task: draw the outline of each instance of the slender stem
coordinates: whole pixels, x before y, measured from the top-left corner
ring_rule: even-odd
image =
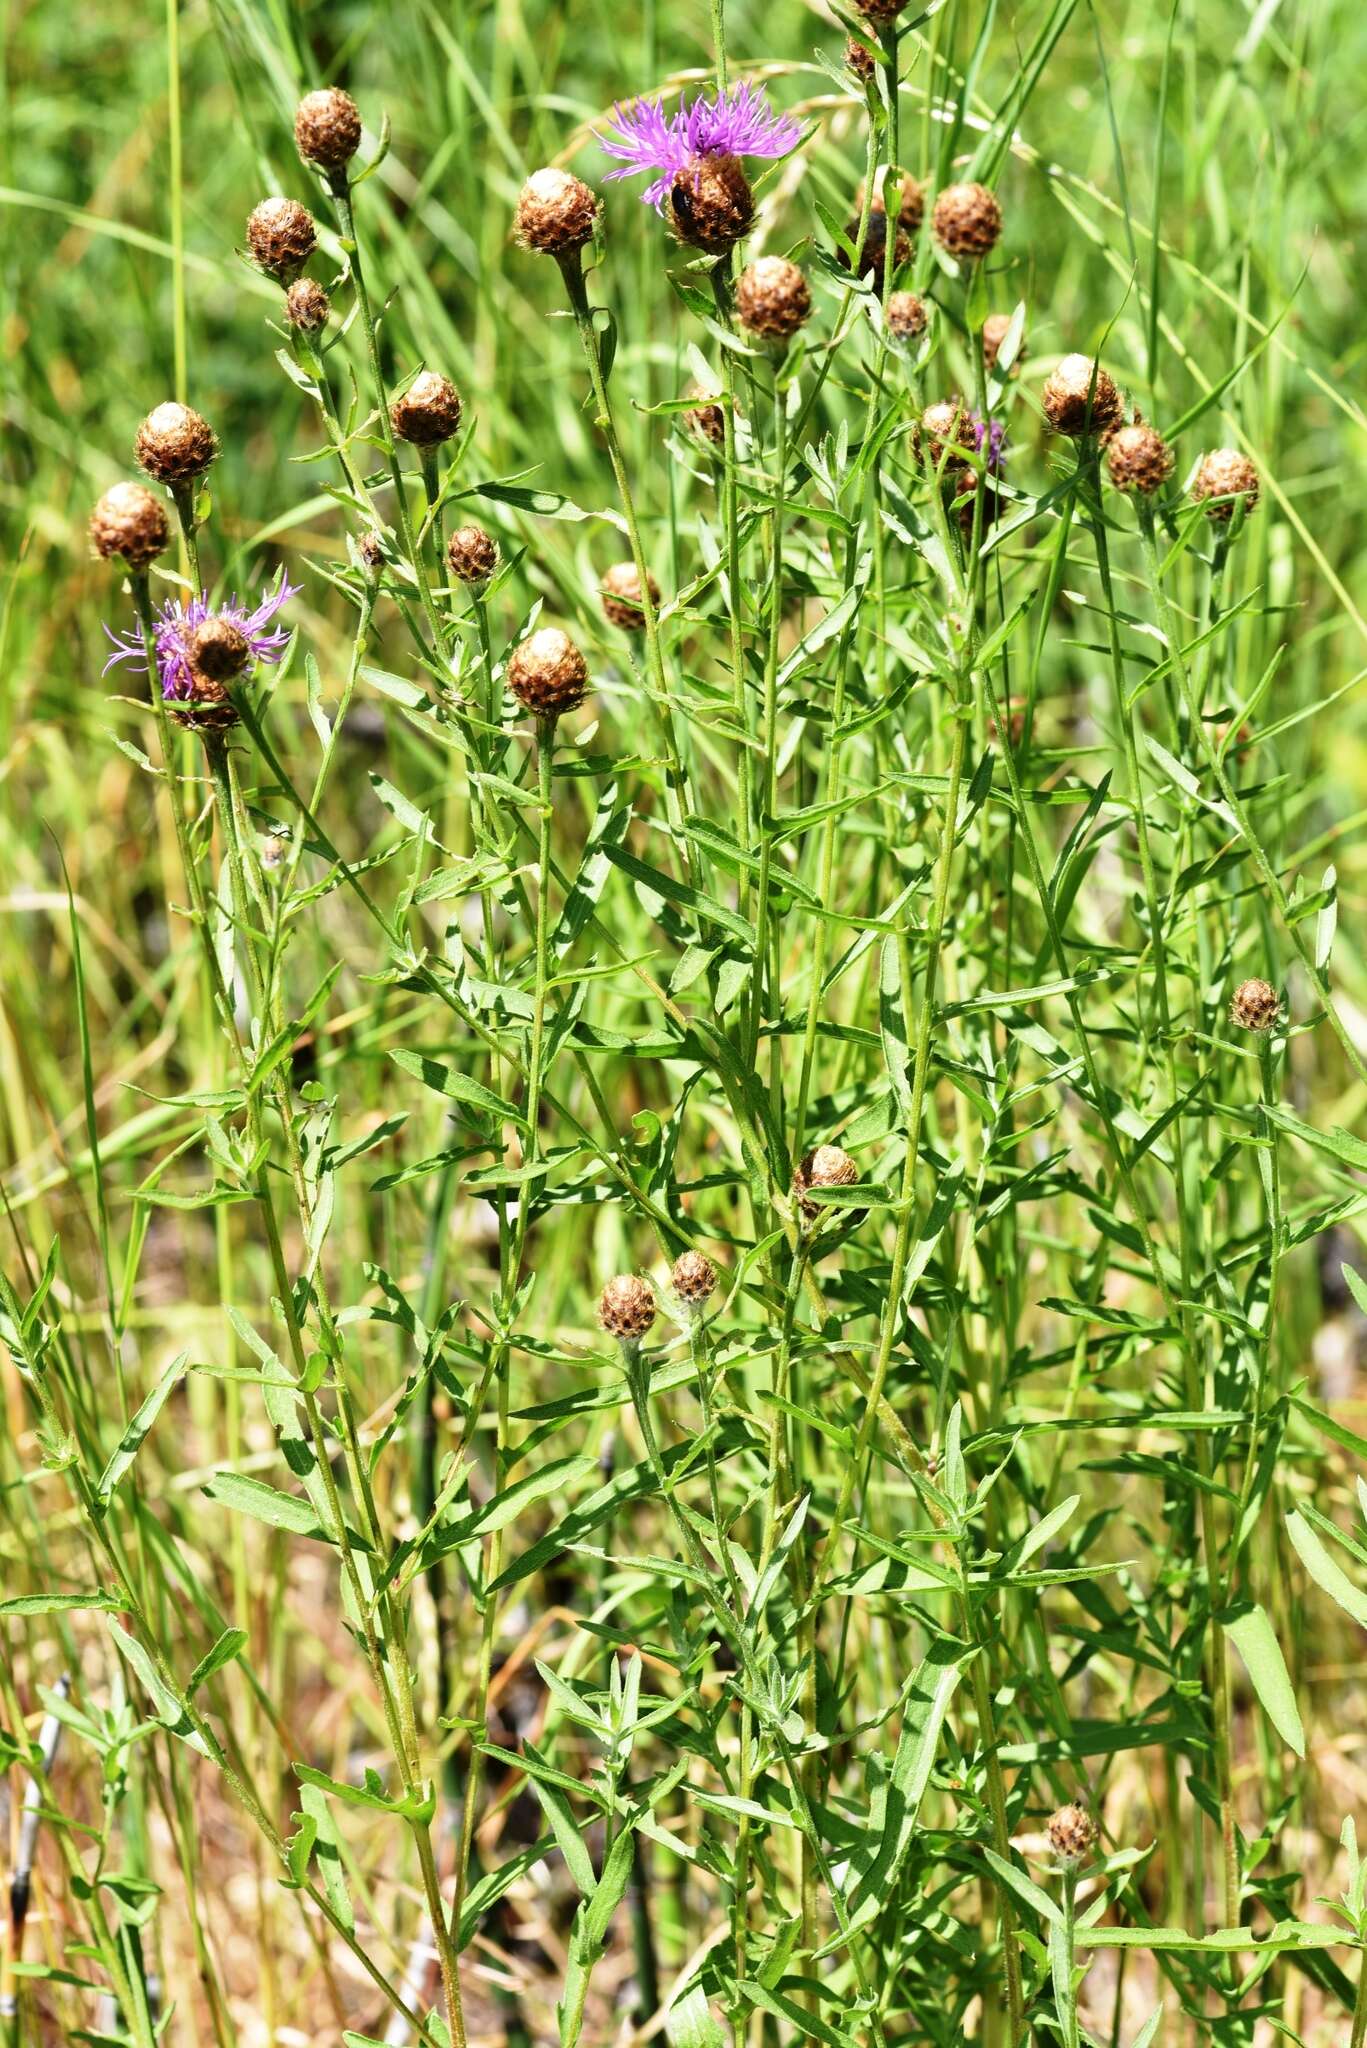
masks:
[[[711,25],[716,81],[719,92],[725,92],[728,84],[728,72],[725,33],[725,0],[711,0]]]
[[[375,1632],[372,1597],[356,1559],[316,1397],[307,1387],[307,1357],[294,1305],[294,1295],[277,1224],[267,1165],[263,1161],[254,1188],[266,1234],[319,1476],[327,1501],[328,1515],[405,1792],[418,1801],[418,1749],[406,1650],[393,1660],[386,1655]],[[205,751],[229,864],[235,927],[241,938],[256,1022],[264,1033],[270,1020],[265,1007],[266,979],[258,958],[236,798],[225,734],[206,732]],[[408,1820],[419,1860],[428,1914],[435,1929],[448,2022],[456,2048],[466,2048],[457,1952],[445,1919],[427,1811],[421,1804]],[[277,1070],[274,1079],[277,1106],[291,1155],[291,1174],[306,1233],[311,1220],[293,1117]],[[374,1513],[363,1485],[353,1422],[339,1382],[339,1403],[350,1468],[369,1521]],[[261,1151],[260,1094],[247,1067],[243,1074],[254,1153]],[[329,1355],[340,1362],[340,1342],[326,1317],[323,1334]],[[385,1600],[387,1639],[403,1641],[390,1600]]]
[[[200,478],[193,478],[170,487],[179,523],[193,594],[197,598],[204,594],[198,545],[195,503],[200,484]]]
[[[1367,1947],[1359,1947],[1359,1974],[1352,2016],[1352,2027],[1349,2048],[1363,2048],[1367,2041]]]
[[[961,1569],[960,1610],[965,1636],[976,1646],[970,1669],[979,1737],[983,1755],[994,1851],[1005,1863],[1011,1861],[1011,1842],[1004,1773],[1000,1761],[990,1678],[988,1640],[979,1626],[980,1616]],[[1019,1935],[1010,1893],[996,1884],[992,1887],[1002,1948],[1010,2048],[1017,2048],[1024,2031],[1024,2002]]]
[[[582,268],[582,250],[576,249],[561,259],[560,266],[583,348],[594,397],[598,425],[607,447],[639,586],[651,696],[664,746],[667,812],[675,834],[682,840],[690,877],[696,881],[696,854],[693,841],[683,834],[687,779],[680,755],[660,637],[657,607],[634,501],[604,377],[600,348]]]
[[[538,882],[536,906],[533,1015],[528,1067],[526,1152],[529,1164],[539,1157],[539,1115],[543,1083],[545,1018],[550,967],[548,951],[553,805],[553,761],[555,741],[555,719],[539,720],[536,731],[536,757],[539,803],[538,826]],[[530,1182],[519,1204],[519,1245],[524,1231],[524,1218],[531,1205],[533,1187]]]
[[[723,392],[723,458],[722,503],[732,696],[732,714],[737,734],[737,770],[741,844],[753,845],[755,836],[755,810],[752,766],[748,736],[749,721],[743,635],[738,461],[736,381],[731,349],[721,349]],[[731,310],[727,265],[723,259],[713,267],[713,282],[719,320],[729,325]],[[743,916],[748,912],[750,886],[749,869],[742,869],[739,885],[739,904]]]
[[[777,808],[777,679],[783,611],[783,540],[787,461],[786,422],[786,394],[776,373],[774,397],[774,459],[773,508],[770,515],[770,562],[767,629],[763,694],[763,784],[759,824],[759,869],[756,897],[754,962],[750,1025],[750,1060],[755,1063],[766,1008],[776,1027],[781,1023],[782,995],[777,962],[769,963],[770,903],[774,821]],[[780,1082],[779,1059],[782,1041],[774,1037],[774,1085],[776,1097]]]
[[[439,583],[444,580],[446,573],[444,528],[437,449],[424,446],[420,451],[420,464],[426,502],[428,510],[427,533],[434,572]]]
[[[363,329],[379,425],[395,496],[395,510],[404,551],[416,578],[420,598],[435,650],[441,650],[444,635],[415,537],[379,353],[377,328],[366,282],[347,173],[345,167],[329,177],[328,184],[337,212],[341,237],[348,254],[354,291]]]
[[[174,389],[177,400],[183,404],[187,401],[188,377],[187,320],[185,265],[182,113],[180,46],[180,0],[166,0],[168,135],[168,173],[172,262],[172,305]]]
[[[845,1466],[840,1491],[821,1554],[828,1566],[833,1566],[859,1474],[869,1450],[904,1309],[902,1295],[914,1223],[914,1199],[929,1068],[939,961],[947,915],[966,748],[969,707],[956,695],[953,701],[954,726],[930,917],[927,929],[927,948],[915,1044],[898,1219],[875,1365],[854,1449]],[[905,917],[899,927],[899,945],[904,951],[907,939]]]
[[[1358,1079],[1367,1084],[1367,1061],[1358,1049],[1332,995],[1327,966],[1318,964],[1301,922],[1294,917],[1286,890],[1250,821],[1244,802],[1231,781],[1223,756],[1215,744],[1195,696],[1190,669],[1184,655],[1180,633],[1161,572],[1151,503],[1140,499],[1139,516],[1151,586],[1194,738],[1199,744],[1225,804],[1233,818],[1305,970],[1320,995],[1326,1017]]]
[[[1060,2015],[1064,2048],[1078,2048],[1079,2036],[1077,2006],[1074,1984],[1076,1937],[1076,1912],[1077,1868],[1070,1865],[1064,1873],[1064,1916],[1063,1943],[1066,1960],[1064,1982],[1060,1989],[1063,2010]]]

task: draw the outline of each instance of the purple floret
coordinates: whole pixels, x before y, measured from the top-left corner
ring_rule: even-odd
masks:
[[[282,574],[275,588],[250,612],[234,595],[227,603],[213,608],[201,597],[192,598],[188,604],[178,598],[168,599],[155,618],[154,639],[158,674],[164,700],[182,702],[193,700],[195,693],[188,653],[189,640],[197,628],[213,616],[236,626],[249,644],[253,660],[274,663],[280,659],[291,637],[290,629],[270,626],[281,607],[303,587],[290,585]],[[104,670],[128,660],[145,670],[146,662],[141,634],[116,635],[107,625],[105,629],[115,648]]]
[[[788,116],[774,115],[763,91],[746,81],[711,99],[699,97],[666,120],[660,100],[644,100],[614,107],[613,127],[598,139],[605,153],[620,160],[621,167],[606,173],[607,179],[619,179],[650,170],[657,174],[640,197],[663,212],[676,176],[699,158],[711,155],[782,157],[801,139],[800,123]]]
[[[985,451],[985,468],[989,473],[998,474],[1003,469],[1006,437],[1005,423],[997,420],[984,420],[974,413],[971,420],[971,427],[974,449],[981,454]]]

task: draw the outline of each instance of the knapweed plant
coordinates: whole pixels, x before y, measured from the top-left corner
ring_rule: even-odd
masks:
[[[9,310],[4,899],[0,1756],[11,1883],[0,2027],[19,2044],[768,2048],[1104,2048],[1367,2042],[1365,1807],[1367,991],[1363,960],[1360,297],[1362,19],[1332,0],[1127,10],[860,0],[855,10],[312,9],[170,5],[162,41],[142,22],[51,86],[64,10],[18,25]]]

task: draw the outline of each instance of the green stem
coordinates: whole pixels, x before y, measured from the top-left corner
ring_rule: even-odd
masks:
[[[737,412],[735,368],[730,348],[721,349],[723,393],[723,448],[722,515],[725,557],[733,719],[738,736],[737,778],[741,844],[753,845],[755,837],[755,811],[752,767],[748,734],[749,723],[743,640],[739,490],[736,426]],[[724,258],[714,266],[712,275],[719,321],[729,326],[731,313],[728,269]],[[739,907],[743,916],[748,914],[750,884],[748,867],[742,869],[739,884]]]
[[[1063,1941],[1066,1959],[1064,1984],[1059,1987],[1063,2010],[1060,2015],[1064,2048],[1078,2048],[1079,2035],[1077,2005],[1074,1987],[1076,1936],[1076,1909],[1077,1869],[1071,1865],[1064,1874],[1064,1918]]]
[[[1152,504],[1141,498],[1139,516],[1150,580],[1171,662],[1177,675],[1192,732],[1199,744],[1225,804],[1276,907],[1282,923],[1309,978],[1321,996],[1326,1017],[1358,1079],[1367,1085],[1367,1066],[1339,1012],[1331,991],[1327,967],[1320,966],[1306,937],[1303,923],[1294,917],[1286,890],[1251,823],[1244,802],[1232,783],[1222,755],[1214,743],[1195,696],[1190,669],[1183,652],[1179,628],[1163,580],[1157,546]]]
[[[683,830],[687,781],[679,750],[659,630],[658,615],[650,571],[641,540],[639,522],[604,377],[602,359],[582,267],[582,251],[576,248],[559,262],[583,348],[596,407],[596,421],[607,447],[638,581],[651,694],[663,744],[666,781],[666,807],[673,834],[682,843],[690,879],[697,882],[695,847]]]
[[[927,940],[927,949],[916,1037],[897,1227],[875,1366],[854,1449],[845,1466],[838,1499],[821,1555],[833,1567],[858,1475],[869,1451],[904,1308],[902,1294],[914,1223],[915,1185],[928,1080],[939,961],[946,921],[966,749],[969,709],[956,692],[953,699],[954,726]],[[904,916],[898,934],[903,960],[904,1001],[908,977],[905,958],[907,935]]]
[[[1367,1948],[1359,1947],[1359,1975],[1353,2009],[1351,2034],[1349,2048],[1363,2048],[1367,2041]]]
[[[766,1007],[776,1029],[774,1056],[775,1113],[779,1111],[781,1039],[776,1035],[782,1013],[781,980],[777,962],[769,963],[772,838],[777,807],[777,679],[783,610],[783,533],[787,462],[786,396],[776,373],[774,399],[774,501],[770,519],[769,611],[763,690],[763,785],[759,824],[759,855],[750,1028],[750,1062],[756,1063]]]
[[[184,405],[188,388],[187,318],[185,268],[182,111],[180,51],[180,0],[166,0],[168,131],[168,174],[172,259],[173,364],[175,397]]]
[[[347,251],[355,297],[365,340],[379,425],[395,496],[395,508],[402,544],[417,581],[421,603],[435,649],[440,652],[444,636],[416,540],[407,499],[404,473],[400,464],[379,353],[377,329],[365,277],[347,173],[345,167],[329,177],[328,184],[336,208],[342,241]]]
[[[316,1396],[306,1388],[308,1360],[294,1305],[294,1293],[275,1214],[268,1166],[263,1160],[254,1187],[284,1315],[303,1406],[334,1536],[406,1795],[420,1793],[418,1747],[406,1648],[397,1658],[387,1657],[374,1630],[372,1594],[356,1560]],[[257,954],[237,804],[226,739],[222,731],[204,734],[205,751],[228,858],[235,928],[241,939],[255,1017],[266,1034],[270,1020],[265,1004],[266,981]],[[435,1931],[448,2020],[455,2048],[466,2048],[463,2009],[455,1947],[446,1925],[428,1818],[416,1812],[409,1821],[419,1861],[428,1913]],[[374,1514],[361,1478],[361,1460],[349,1407],[340,1384],[341,1344],[325,1315],[324,1346],[337,1365],[339,1413],[354,1483],[370,1520]],[[311,1221],[293,1117],[277,1069],[274,1093],[290,1153],[291,1175],[306,1234]],[[261,1097],[247,1064],[243,1072],[252,1151],[262,1152]],[[388,1640],[402,1643],[402,1633],[388,1598],[384,1601]]]
[[[202,597],[203,585],[198,546],[195,501],[201,479],[194,478],[170,486],[173,502],[176,510],[194,597]]]

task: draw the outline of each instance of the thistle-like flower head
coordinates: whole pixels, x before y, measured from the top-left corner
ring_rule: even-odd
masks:
[[[251,611],[234,596],[224,604],[213,608],[201,597],[168,599],[156,616],[154,640],[158,676],[163,698],[168,704],[193,702],[198,694],[191,643],[198,630],[211,620],[219,621],[240,633],[248,645],[251,665],[257,662],[277,663],[290,640],[290,629],[272,624],[283,605],[303,587],[290,585],[282,574],[273,590]],[[105,628],[115,647],[104,670],[126,661],[145,668],[144,650],[140,634],[118,635]]]
[[[620,167],[605,174],[608,179],[620,179],[648,171],[657,174],[640,197],[663,214],[676,176],[704,157],[782,157],[800,140],[801,126],[791,117],[774,115],[763,90],[745,81],[711,98],[698,97],[667,119],[660,101],[645,99],[615,106],[612,125],[598,137],[604,152],[620,161]]]

